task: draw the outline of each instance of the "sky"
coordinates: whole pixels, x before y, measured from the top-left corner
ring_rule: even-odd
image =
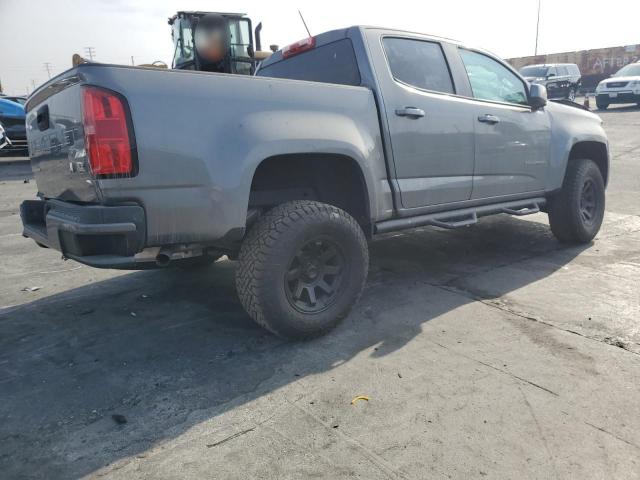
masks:
[[[372,25],[414,31],[456,39],[473,46],[487,49],[505,58],[534,54],[538,0],[476,0],[368,1],[324,0],[316,2],[239,0],[232,1],[186,0],[0,0],[0,79],[6,94],[25,94],[48,79],[47,62],[51,76],[70,68],[73,53],[84,54],[84,47],[94,47],[97,62],[130,64],[132,55],[135,63],[150,63],[158,59],[170,64],[172,48],[168,18],[178,10],[228,11],[248,13],[255,25],[262,20],[263,48],[271,44],[286,45],[307,36],[298,14],[300,8],[312,34],[358,24]],[[640,43],[640,31],[637,20],[640,16],[640,1],[622,0],[595,1],[589,0],[541,0],[539,54],[634,44]]]

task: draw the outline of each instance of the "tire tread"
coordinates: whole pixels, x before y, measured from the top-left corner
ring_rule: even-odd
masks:
[[[296,200],[279,205],[265,213],[249,231],[242,244],[238,258],[239,262],[236,272],[236,290],[241,303],[249,315],[262,327],[279,336],[289,336],[277,325],[277,321],[267,318],[262,300],[264,293],[263,289],[268,286],[262,279],[268,267],[267,262],[270,250],[278,243],[280,237],[284,235],[297,224],[301,222],[307,222],[312,223],[336,215],[348,223],[349,228],[363,245],[365,268],[365,273],[368,268],[368,251],[366,247],[366,240],[359,224],[349,214],[334,206],[314,201]],[[307,338],[320,335],[332,328],[336,323],[347,315],[349,311],[341,313],[334,323],[323,329],[301,337]],[[362,291],[366,278],[366,273],[359,288],[358,299]]]

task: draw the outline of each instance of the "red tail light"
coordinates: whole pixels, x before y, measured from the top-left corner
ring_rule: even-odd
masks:
[[[314,48],[316,42],[315,37],[309,37],[304,39],[287,46],[283,48],[282,54],[283,58],[287,58],[304,52],[310,50]]]
[[[94,175],[132,175],[134,167],[134,150],[130,139],[127,118],[128,110],[124,99],[110,91],[95,87],[87,86],[82,89],[83,107],[83,119],[85,134],[85,144],[89,159],[89,164]]]

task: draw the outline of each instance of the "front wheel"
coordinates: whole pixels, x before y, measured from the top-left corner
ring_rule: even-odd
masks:
[[[554,197],[549,199],[548,212],[551,229],[558,240],[564,243],[588,243],[596,236],[602,224],[605,208],[605,190],[603,177],[596,163],[589,159],[572,160],[568,166],[562,188]]]
[[[606,102],[598,100],[596,100],[596,105],[599,111],[600,110],[606,110],[609,106],[610,105]]]
[[[268,212],[251,228],[240,249],[238,267],[236,271],[236,288],[243,307],[257,323],[279,336],[294,339],[307,339],[326,333],[338,324],[349,312],[358,299],[363,289],[368,270],[368,248],[362,229],[350,215],[337,207],[313,201],[291,201],[278,206]]]

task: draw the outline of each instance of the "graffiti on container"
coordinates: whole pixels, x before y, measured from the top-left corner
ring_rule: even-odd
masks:
[[[608,77],[627,64],[640,61],[640,44],[633,45],[599,49],[586,50],[516,58],[508,60],[517,70],[527,65],[540,64],[567,63],[576,63],[582,74],[582,86],[588,90],[593,89],[601,80]]]

